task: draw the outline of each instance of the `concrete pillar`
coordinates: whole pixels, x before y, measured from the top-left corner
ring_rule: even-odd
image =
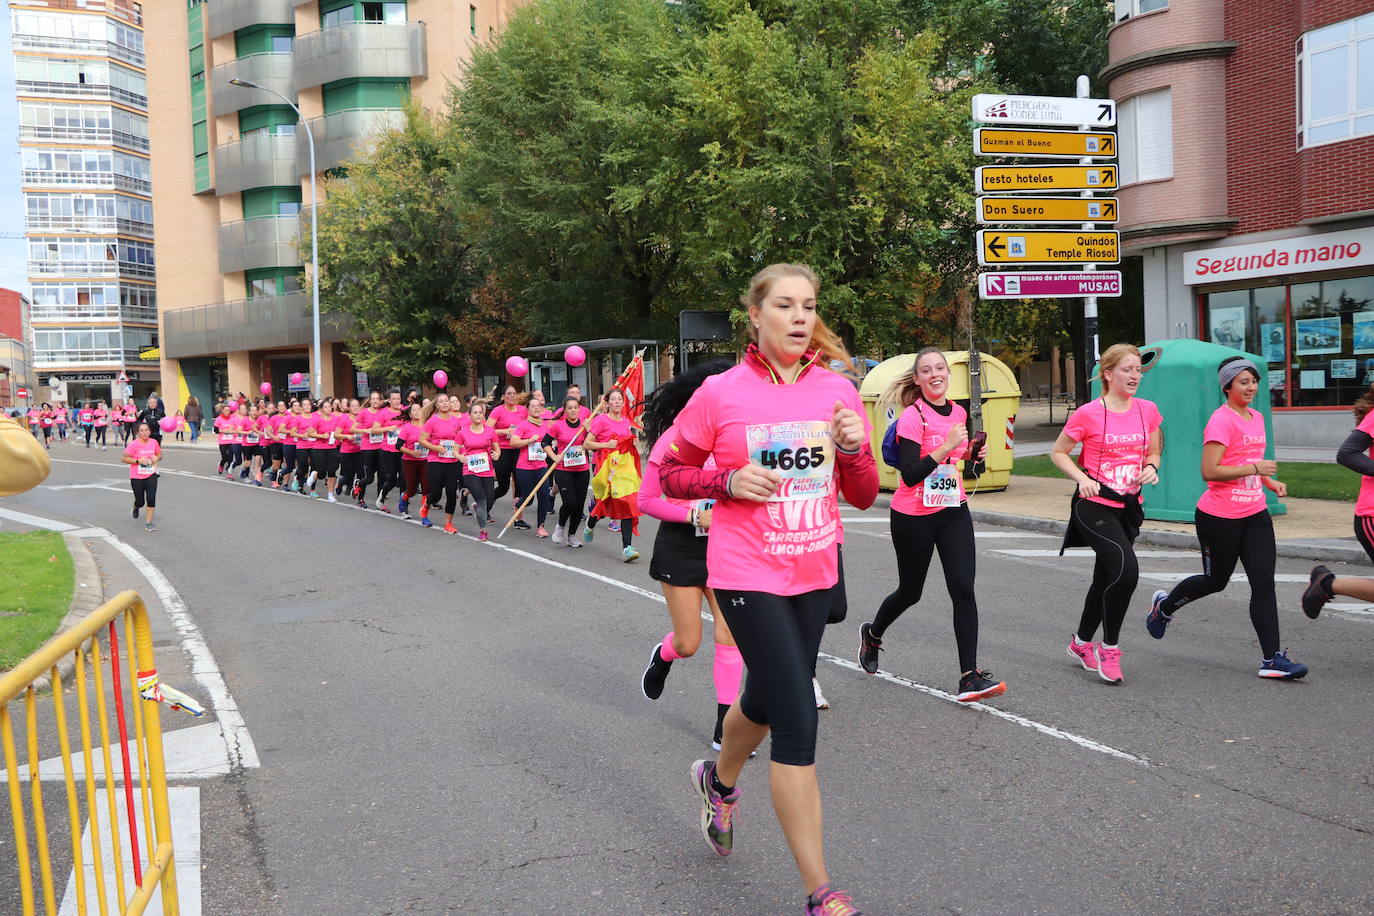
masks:
[[[230,393],[236,397],[240,392],[251,398],[257,391],[260,381],[255,381],[255,377],[259,374],[260,366],[255,366],[251,351],[232,351],[227,354],[228,377]]]

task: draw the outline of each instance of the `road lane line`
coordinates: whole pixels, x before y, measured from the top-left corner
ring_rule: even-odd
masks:
[[[75,531],[78,526],[54,520],[39,517],[8,509],[0,508],[0,517],[22,524],[47,530],[59,532],[66,532]]]

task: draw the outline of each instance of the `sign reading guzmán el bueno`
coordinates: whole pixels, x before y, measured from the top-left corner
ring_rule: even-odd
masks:
[[[1245,279],[1334,270],[1374,265],[1374,227],[1339,232],[1299,236],[1293,238],[1196,250],[1184,254],[1184,282],[1188,285],[1213,284]]]

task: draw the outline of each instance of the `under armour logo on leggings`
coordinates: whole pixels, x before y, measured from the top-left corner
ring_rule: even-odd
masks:
[[[740,597],[732,598],[732,606],[743,606],[745,602],[744,599]]]

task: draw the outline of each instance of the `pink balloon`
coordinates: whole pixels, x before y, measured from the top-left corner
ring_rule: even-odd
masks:
[[[436,388],[443,389],[447,386],[449,379],[446,370],[441,369],[434,371],[433,378],[433,382]]]
[[[260,386],[260,393],[265,396],[270,396],[272,392],[272,386],[270,382],[263,382]]]
[[[159,421],[159,425],[163,432],[173,432],[177,427],[178,420],[172,416],[165,416]]]
[[[303,373],[298,372],[290,374],[289,381],[291,385],[298,385],[302,383],[304,379]]]
[[[511,356],[506,360],[505,367],[508,374],[514,377],[524,377],[528,372],[529,367],[527,361],[523,358],[519,356]]]
[[[575,367],[580,366],[586,361],[586,353],[584,349],[576,345],[566,348],[564,356],[566,362],[570,365]]]

